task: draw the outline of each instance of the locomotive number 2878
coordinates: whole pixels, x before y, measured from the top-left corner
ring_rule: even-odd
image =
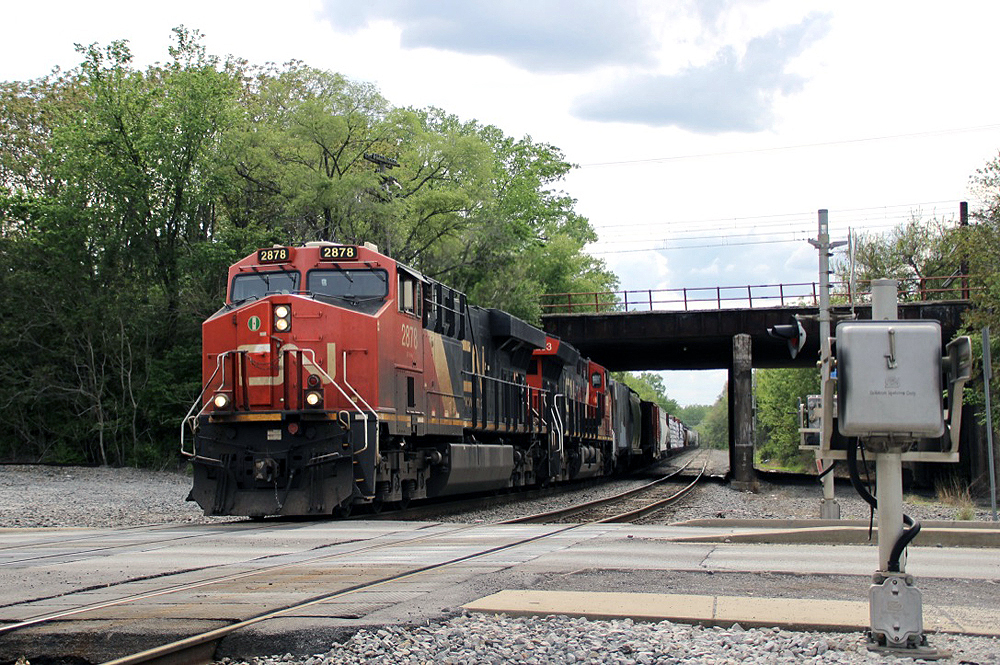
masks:
[[[418,349],[418,332],[417,328],[403,323],[401,326],[402,333],[401,344],[404,348]]]

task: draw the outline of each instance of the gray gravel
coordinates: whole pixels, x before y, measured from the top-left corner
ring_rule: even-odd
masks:
[[[196,503],[184,501],[191,488],[192,480],[183,473],[125,468],[0,465],[0,528],[72,527],[120,528],[169,523],[200,523],[230,521],[237,518],[205,517]]]
[[[653,516],[642,523],[674,523],[697,519],[717,518],[740,519],[819,519],[819,507],[822,496],[821,483],[784,486],[761,482],[759,492],[739,492],[724,484],[709,482],[696,488],[678,504]],[[570,492],[543,499],[519,502],[476,511],[440,516],[439,521],[489,523],[556,509],[616,494],[649,482],[645,480],[614,480],[599,486]],[[903,512],[921,521],[936,520],[954,520],[958,518],[959,508],[946,504],[912,495],[906,495]],[[870,508],[850,486],[838,484],[835,493],[842,519],[869,520]],[[975,519],[985,521],[990,519],[989,506],[978,506]]]
[[[258,665],[331,665],[344,663],[905,663],[913,661],[868,653],[860,634],[801,633],[776,629],[708,628],[668,622],[596,621],[569,617],[515,618],[472,613],[429,625],[391,626],[360,630],[343,644],[334,643],[326,653],[307,655],[260,656],[249,661],[222,661],[226,663],[249,662]],[[205,518],[197,506],[184,500],[191,486],[185,474],[128,469],[16,466],[0,466],[0,528],[85,527],[118,528],[153,524],[218,522],[235,518]],[[821,492],[818,485],[780,487],[764,484],[758,494],[736,492],[723,485],[708,484],[663,520],[672,521],[720,516],[733,518],[816,517]],[[991,638],[931,634],[931,645],[954,653],[952,663],[1000,663],[1000,642]],[[513,510],[518,514],[541,512],[575,496],[452,518],[457,520],[490,522],[500,518],[498,510]],[[919,519],[954,519],[956,508],[922,500],[908,500],[906,510]],[[868,508],[851,491],[838,485],[837,492],[845,518],[868,518]],[[589,496],[616,492],[635,481],[621,481],[606,487],[583,490]],[[980,520],[989,516],[980,506]]]
[[[246,661],[222,660],[223,664],[277,665],[284,662],[302,665],[379,664],[399,663],[416,664],[520,663],[538,665],[552,663],[678,664],[683,663],[739,664],[858,663],[906,663],[915,661],[868,653],[861,635],[788,631],[772,628],[743,630],[739,625],[726,629],[668,622],[644,623],[627,620],[604,621],[553,615],[543,618],[472,614],[417,627],[392,627],[359,631],[342,644],[333,644],[328,651],[306,657],[284,656],[261,657]],[[952,663],[996,663],[1000,658],[1000,642],[992,639],[934,635],[933,647],[953,653]]]

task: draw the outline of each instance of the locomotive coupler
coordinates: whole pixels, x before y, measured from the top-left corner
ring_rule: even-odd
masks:
[[[272,458],[269,457],[261,459],[254,460],[254,478],[258,481],[269,482],[274,482],[278,474],[278,463]]]

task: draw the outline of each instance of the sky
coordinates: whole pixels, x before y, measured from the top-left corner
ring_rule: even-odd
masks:
[[[664,300],[681,288],[812,283],[818,280],[817,252],[806,240],[816,236],[818,209],[829,209],[831,238],[842,241],[850,233],[881,233],[912,217],[954,219],[960,200],[976,204],[969,177],[997,156],[1000,146],[1000,87],[995,82],[995,29],[1000,23],[1000,2],[730,0],[435,0],[260,0],[152,3],[94,0],[86,3],[57,1],[15,4],[3,10],[8,29],[0,45],[0,80],[28,80],[81,61],[73,45],[128,40],[138,67],[165,60],[175,25],[200,30],[209,54],[237,56],[258,64],[296,60],[375,84],[393,106],[433,107],[559,148],[576,167],[558,187],[575,198],[577,211],[590,219],[600,240],[586,248],[619,276],[623,290],[659,290]],[[726,378],[725,371],[665,374],[669,395],[683,405],[714,402]]]

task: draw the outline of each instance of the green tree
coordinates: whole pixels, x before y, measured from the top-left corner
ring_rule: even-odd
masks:
[[[726,449],[729,445],[728,391],[728,382],[698,427],[700,435],[700,443],[702,447],[717,449]]]
[[[556,183],[572,168],[557,148],[433,109],[396,109],[371,85],[300,64],[260,67],[207,55],[197,32],[180,27],[166,63],[136,70],[126,42],[79,47],[84,62],[72,71],[28,82],[0,86],[0,285],[10,297],[0,300],[0,371],[10,379],[0,386],[0,453],[6,458],[148,464],[173,458],[176,423],[200,389],[199,323],[218,306],[226,287],[226,268],[256,247],[323,239],[352,243],[373,241],[394,257],[467,292],[474,303],[503,308],[534,322],[539,319],[538,295],[547,291],[608,288],[617,279],[582,249],[597,236]]]
[[[819,394],[819,373],[814,369],[782,369],[756,370],[755,375],[755,397],[757,408],[757,441],[756,451],[758,460],[796,469],[805,469],[814,457],[812,453],[798,451],[799,439],[798,405],[810,394]]]
[[[56,119],[38,125],[32,150],[37,177],[8,177],[1,195],[3,242],[0,267],[6,293],[19,293],[17,301],[3,299],[2,370],[19,384],[0,387],[0,402],[11,406],[12,416],[4,422],[11,457],[121,464],[167,459],[173,449],[172,423],[158,419],[158,408],[177,411],[198,383],[197,360],[178,367],[162,363],[179,347],[196,354],[199,322],[210,309],[194,306],[187,289],[197,283],[186,271],[224,270],[226,264],[193,266],[189,259],[193,247],[206,243],[214,231],[213,181],[220,164],[217,149],[237,89],[229,72],[199,46],[197,34],[178,28],[170,63],[135,72],[127,44],[118,41],[106,48],[80,47],[85,61],[58,83],[22,85],[22,107],[35,105],[34,117]],[[59,90],[73,90],[72,105]],[[2,152],[4,164],[16,153]],[[34,394],[24,394],[24,386],[34,386]]]
[[[711,409],[711,405],[691,405],[680,408],[677,415],[688,427],[695,428],[702,423],[707,416]]]
[[[971,176],[971,186],[979,205],[970,211],[971,225],[962,232],[961,249],[968,262],[972,288],[970,294],[973,305],[965,315],[966,328],[963,332],[971,337],[974,358],[982,359],[982,331],[986,325],[990,327],[990,349],[995,369],[1000,355],[1000,274],[997,268],[1000,263],[1000,154]],[[967,390],[964,395],[967,402],[979,407],[980,421],[985,422],[984,396],[982,390]],[[1000,421],[1000,387],[994,379],[991,383],[992,415],[995,428]],[[995,431],[994,441],[1000,440]],[[1000,454],[996,454],[994,459],[1000,459]],[[980,372],[978,384],[982,380]]]
[[[676,416],[681,409],[677,402],[667,395],[667,390],[662,375],[654,372],[644,372],[640,373],[628,372],[612,373],[615,380],[624,383],[634,390],[642,400],[656,403],[669,414]]]
[[[944,279],[958,274],[961,261],[956,224],[953,219],[933,218],[924,221],[919,212],[913,212],[909,221],[896,227],[885,233],[863,233],[857,236],[854,252],[854,277],[859,290],[865,291],[873,279],[896,279],[899,283],[899,297],[901,301],[920,298],[931,299],[955,298],[958,294],[960,284]],[[846,283],[850,280],[851,266],[849,257],[842,255],[834,264],[837,280]],[[917,294],[924,289],[946,289],[940,292],[929,294]]]
[[[256,69],[244,89],[244,120],[228,137],[225,150],[236,167],[223,197],[225,214],[238,227],[248,226],[258,209],[274,228],[282,228],[288,242],[322,239],[351,243],[371,241],[393,257],[467,293],[473,303],[501,308],[535,323],[540,319],[539,295],[547,291],[612,289],[618,282],[602,263],[582,251],[596,236],[588,221],[573,210],[575,201],[553,187],[572,167],[554,146],[506,136],[499,128],[462,120],[439,109],[394,109],[371,85],[354,82],[339,75],[293,63],[284,69]]]

